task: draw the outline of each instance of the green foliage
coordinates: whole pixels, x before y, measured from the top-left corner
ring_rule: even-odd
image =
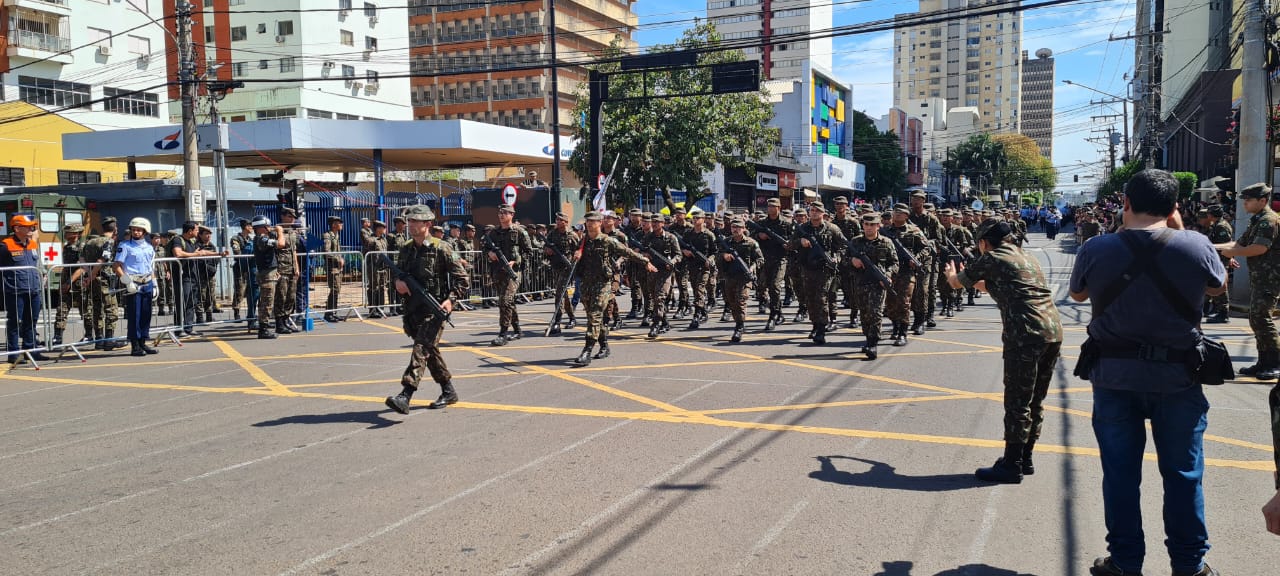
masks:
[[[603,113],[603,147],[602,170],[608,172],[617,157],[618,162],[608,201],[610,206],[633,207],[645,191],[680,189],[689,192],[689,205],[706,195],[702,176],[718,163],[733,168],[746,168],[749,173],[754,173],[753,159],[767,157],[779,140],[775,130],[767,126],[774,113],[763,92],[705,96],[688,96],[606,103]],[[609,93],[613,97],[709,91],[712,82],[708,68],[648,74],[647,80],[638,73],[618,74],[609,79]],[[589,114],[587,89],[584,82],[572,115],[575,119],[574,136],[580,140],[567,165],[583,182],[595,183],[596,175],[588,173],[590,127],[584,124]],[[712,26],[704,23],[686,31],[676,44],[653,46],[652,52],[698,49],[719,44],[721,39]],[[738,50],[700,53],[699,65],[742,61],[743,56]],[[606,60],[624,55],[616,41],[601,55]],[[598,72],[617,72],[620,68],[616,62],[597,66]]]
[[[1195,173],[1187,172],[1174,172],[1172,175],[1179,181],[1179,200],[1185,202],[1191,198],[1199,184],[1199,178]]]
[[[866,166],[866,194],[868,198],[876,198],[897,197],[906,187],[906,168],[899,139],[894,132],[881,132],[875,126],[873,121],[861,111],[851,111],[849,120],[853,131],[853,159]]]
[[[1055,189],[1058,175],[1050,160],[1040,155],[1038,146],[1029,137],[1019,134],[1000,134],[994,135],[983,133],[970,138],[951,150],[943,165],[951,176],[967,176],[976,195],[983,196],[991,192],[991,188],[1015,193],[1023,197],[1024,204],[1028,198],[1043,199]]]
[[[1134,159],[1120,168],[1113,171],[1111,175],[1097,190],[1096,200],[1101,201],[1115,196],[1123,191],[1125,185],[1131,177],[1139,171],[1143,169],[1143,165],[1142,161]]]
[[[970,186],[977,196],[985,196],[994,181],[993,176],[1003,161],[1004,155],[1003,145],[992,139],[990,134],[983,133],[971,137],[950,150],[942,165],[950,176],[966,176],[970,181]]]

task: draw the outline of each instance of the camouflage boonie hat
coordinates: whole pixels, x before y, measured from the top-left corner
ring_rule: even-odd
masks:
[[[425,205],[414,205],[405,209],[404,216],[408,221],[431,221],[435,220],[436,216],[430,207]],[[469,228],[474,230],[474,226],[468,225]]]

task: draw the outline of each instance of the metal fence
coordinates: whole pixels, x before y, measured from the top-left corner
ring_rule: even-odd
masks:
[[[108,264],[85,263],[42,267],[0,268],[0,275],[23,273],[39,275],[39,287],[33,290],[6,290],[7,283],[0,283],[6,315],[5,345],[6,357],[21,356],[38,368],[39,353],[49,353],[59,360],[70,354],[85,362],[84,352],[127,347],[127,322],[121,309],[127,294]],[[153,273],[156,283],[150,336],[157,345],[164,341],[181,346],[184,339],[206,328],[244,326],[246,330],[257,329],[258,285],[252,255],[156,259]],[[395,292],[393,277],[377,258],[384,255],[394,260],[396,252],[332,252],[299,253],[298,286],[289,316],[308,326],[316,319],[341,320],[352,317],[395,315],[402,297]],[[491,262],[485,252],[466,251],[458,253],[471,278],[471,288],[465,305],[488,306],[498,298],[490,270],[501,263]],[[517,295],[531,301],[555,296],[551,266],[536,253],[517,268],[522,280]],[[231,285],[231,290],[218,290],[219,282]]]

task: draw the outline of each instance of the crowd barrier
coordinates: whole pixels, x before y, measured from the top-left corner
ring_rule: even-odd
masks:
[[[0,305],[4,307],[5,321],[4,340],[6,361],[12,361],[16,355],[21,355],[34,365],[39,355],[49,350],[48,343],[43,339],[48,332],[45,294],[48,284],[39,267],[31,266],[0,267]],[[29,287],[18,288],[25,281],[31,281]]]

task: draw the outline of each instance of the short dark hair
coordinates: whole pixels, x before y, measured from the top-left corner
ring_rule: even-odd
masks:
[[[182,227],[182,231],[184,234],[196,229],[198,227],[198,223],[194,221],[185,221]]]
[[[1146,169],[1135,174],[1125,186],[1125,194],[1128,199],[1133,212],[1146,215],[1167,217],[1174,211],[1178,200],[1180,188],[1177,179],[1169,172],[1157,169]]]
[[[105,221],[102,226],[102,230],[104,233],[111,232],[117,232],[118,228],[117,222],[113,220],[109,221]]]

